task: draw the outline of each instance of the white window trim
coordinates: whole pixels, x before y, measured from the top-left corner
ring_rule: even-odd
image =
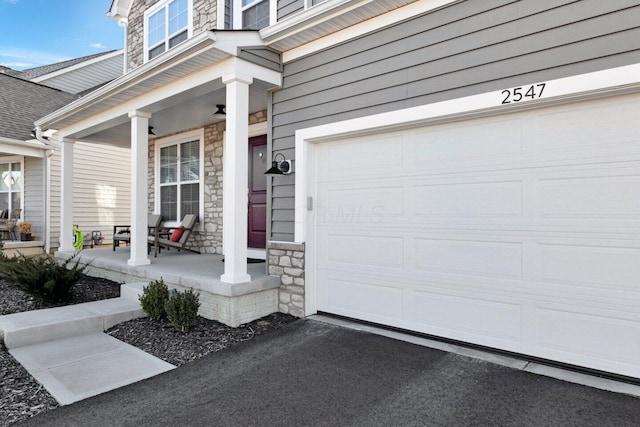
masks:
[[[170,3],[174,0],[163,0],[145,11],[144,13],[143,28],[143,43],[144,47],[143,58],[145,63],[149,61],[148,22],[148,18],[163,8],[167,8],[169,3]],[[190,39],[193,35],[193,0],[188,0],[187,8],[188,12],[187,33],[187,39]],[[168,10],[165,15],[165,19],[168,19]],[[162,53],[165,53],[170,49],[168,48]],[[167,42],[167,38],[165,38],[165,43]]]
[[[200,152],[200,157],[199,202],[199,210],[198,214],[199,220],[198,224],[195,229],[200,231],[204,230],[204,180],[205,176],[204,165],[204,128],[195,130],[163,138],[157,139],[154,146],[154,214],[160,214],[160,152],[161,148],[172,145],[176,145],[190,141],[199,140]],[[180,225],[181,217],[176,221],[163,221],[164,224],[170,227]]]
[[[243,7],[242,4],[242,0],[232,0],[233,2],[232,13],[233,29],[242,29],[242,12],[246,9],[250,8],[263,1],[270,1],[269,6],[270,6],[269,15],[269,26],[273,25],[277,20],[277,0],[254,0],[250,5]]]
[[[24,218],[24,205],[25,199],[24,201],[25,179],[25,173],[24,166],[25,168],[24,156],[8,156],[0,158],[0,164],[4,164],[19,163],[21,164],[22,180],[22,187],[20,191],[21,195],[20,205],[18,208],[22,209],[20,217],[21,219]],[[15,206],[12,206],[12,209],[16,208]]]

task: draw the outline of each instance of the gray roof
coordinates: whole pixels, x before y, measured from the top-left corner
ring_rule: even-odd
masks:
[[[28,69],[21,71],[18,77],[29,80],[34,79],[43,75],[49,74],[80,63],[114,52],[115,50],[109,51],[73,59],[56,63]]]
[[[23,141],[33,139],[31,132],[34,127],[34,121],[68,104],[79,97],[78,96],[25,80],[0,72],[0,137],[10,138]]]

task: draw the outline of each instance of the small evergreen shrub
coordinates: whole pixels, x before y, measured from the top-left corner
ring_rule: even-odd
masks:
[[[188,290],[184,292],[177,292],[171,296],[164,306],[169,320],[175,328],[184,333],[197,323],[197,312],[200,305],[199,299],[199,295],[191,290]]]
[[[162,278],[158,281],[151,281],[148,286],[143,287],[143,294],[139,298],[139,300],[143,309],[152,320],[158,320],[165,316],[165,304],[169,299],[169,290]]]
[[[3,254],[0,258],[0,277],[12,282],[25,291],[46,301],[53,302],[70,301],[73,297],[73,287],[82,277],[85,270],[89,264],[80,267],[78,260],[70,267],[77,254],[62,263],[50,257],[29,257],[21,254],[12,258],[8,258]]]

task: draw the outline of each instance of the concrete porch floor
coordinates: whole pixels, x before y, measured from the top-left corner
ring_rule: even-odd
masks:
[[[251,276],[251,282],[236,284],[223,283],[219,278],[224,271],[223,255],[197,254],[181,251],[164,251],[155,258],[150,254],[151,265],[131,266],[127,264],[130,254],[129,247],[120,247],[114,251],[110,248],[102,248],[86,249],[78,253],[81,264],[90,264],[86,274],[121,282],[146,282],[163,279],[168,286],[179,290],[192,289],[199,292],[201,305],[199,314],[206,318],[216,320],[234,327],[278,311],[278,291],[280,284],[280,277],[266,275],[266,263],[248,264],[248,272]],[[57,252],[56,257],[66,259],[72,257],[76,252]]]

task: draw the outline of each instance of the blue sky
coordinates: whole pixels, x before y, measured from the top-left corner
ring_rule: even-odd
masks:
[[[106,16],[112,0],[0,0],[0,65],[20,70],[45,65],[70,59],[121,48],[123,47],[123,29],[119,27],[116,20]]]

